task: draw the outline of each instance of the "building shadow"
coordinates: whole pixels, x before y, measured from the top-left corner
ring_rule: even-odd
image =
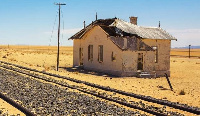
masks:
[[[156,86],[161,90],[171,90],[162,86]]]
[[[69,72],[77,73],[78,75],[78,73],[87,74],[98,76],[108,77],[113,78],[114,77],[115,78],[119,78],[119,77],[109,74],[101,72],[94,71],[90,70],[87,70],[82,67],[58,67],[65,70]]]

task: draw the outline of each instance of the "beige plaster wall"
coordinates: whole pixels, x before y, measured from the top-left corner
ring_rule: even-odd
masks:
[[[155,69],[158,75],[163,75],[164,73],[168,73],[166,74],[170,75],[170,55],[171,45],[171,41],[169,40],[161,40],[147,39],[143,39],[143,42],[150,46],[157,46],[158,48],[158,63],[155,63]]]
[[[154,51],[144,51],[142,52],[144,56],[143,55],[144,59],[143,64],[144,62],[143,66],[144,68],[142,69],[146,72],[151,72],[155,70],[155,58]]]
[[[95,27],[85,34],[82,39],[80,39],[74,40],[73,63],[74,67],[79,65],[79,48],[83,48],[83,60],[84,68],[86,69],[109,73],[114,75],[123,76],[129,76],[136,75],[137,69],[138,57],[138,53],[143,53],[143,69],[144,71],[149,72],[156,71],[157,75],[157,76],[161,76],[165,73],[167,73],[170,77],[170,53],[171,41],[169,40],[164,40],[144,39],[142,40],[144,43],[150,46],[157,46],[158,48],[158,63],[154,63],[155,59],[154,51],[133,51],[129,50],[123,51],[111,41],[110,37],[98,26],[95,26]],[[103,61],[101,64],[98,60],[98,45],[103,45]],[[88,61],[88,47],[89,45],[93,45],[93,61]],[[112,61],[111,54],[112,56],[112,51],[117,60]]]
[[[74,61],[73,60],[74,66],[78,66],[79,64],[79,48],[82,47],[83,49],[83,53],[84,59],[83,57],[84,68],[86,69],[93,70],[101,72],[104,72],[112,74],[121,75],[122,69],[122,52],[110,39],[107,35],[99,26],[96,26],[88,32],[83,38],[78,40],[74,40],[74,57],[73,55]],[[103,62],[101,63],[99,63],[98,58],[98,47],[99,45],[103,45]],[[93,45],[93,61],[88,61],[88,47],[89,45]],[[112,52],[116,58],[115,62],[114,60],[113,62],[111,58]]]
[[[123,51],[123,52],[122,56],[123,60],[122,66],[123,72],[137,72],[137,58],[138,60],[137,52],[135,51]]]
[[[123,57],[122,55],[123,60],[123,64],[122,67],[123,71],[123,75],[128,76],[135,76],[137,75],[137,71],[138,57],[138,53],[143,53],[143,71],[147,72],[151,72],[154,71],[155,67],[153,66],[155,65],[154,60],[154,52],[152,51],[123,51]]]
[[[79,49],[81,45],[80,44],[81,40],[79,39],[74,39],[73,42],[73,66],[76,67],[74,66],[79,66]]]

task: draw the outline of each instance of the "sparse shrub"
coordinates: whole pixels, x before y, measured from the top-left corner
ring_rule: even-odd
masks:
[[[80,73],[76,71],[72,73],[77,74]]]
[[[16,61],[16,59],[12,58],[8,59],[11,61]]]
[[[179,93],[179,95],[185,95],[187,93],[183,90],[182,89]]]
[[[55,70],[57,68],[55,66],[51,66],[51,70]]]
[[[8,58],[5,56],[1,57],[4,58]]]
[[[46,66],[44,66],[45,71],[49,71],[50,69],[50,67]]]

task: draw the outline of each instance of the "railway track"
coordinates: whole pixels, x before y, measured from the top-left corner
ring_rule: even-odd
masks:
[[[154,98],[147,96],[140,95],[119,90],[108,87],[102,86],[84,81],[79,80],[68,77],[58,75],[46,72],[35,70],[37,69],[33,69],[14,64],[8,63],[9,62],[0,61],[0,67],[9,70],[33,77],[34,78],[42,80],[48,82],[54,83],[63,87],[68,87],[66,88],[74,89],[87,94],[106,100],[122,105],[127,107],[137,109],[146,112],[150,114],[157,115],[165,116],[166,115],[181,115],[181,114],[177,112],[173,112],[164,110],[161,110],[164,108],[160,107],[159,107],[164,105],[164,107],[166,106],[172,108],[177,109],[177,111],[185,111],[190,113],[199,115],[200,113],[200,109],[196,107],[194,107],[188,106],[184,104],[180,104],[164,100]],[[109,95],[102,93],[95,91],[95,89],[97,89],[103,91],[115,93],[125,96],[127,96],[141,100],[139,103],[134,101],[130,102],[126,101],[126,100],[114,97],[109,97]],[[54,77],[67,80],[72,82],[75,83],[76,83],[76,85],[70,85],[67,83],[50,77]],[[158,104],[159,106],[145,105],[142,101],[149,102],[151,102],[155,104]],[[90,89],[84,88],[80,86],[77,86],[77,84],[79,84],[85,85],[91,88],[92,88],[92,90]]]

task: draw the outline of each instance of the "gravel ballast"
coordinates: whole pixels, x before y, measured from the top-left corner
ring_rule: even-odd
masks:
[[[74,92],[66,88],[62,88],[56,85],[53,85],[49,83],[44,83],[40,81],[27,77],[2,69],[0,69],[0,92],[2,93],[6,93],[6,97],[7,96],[14,100],[26,108],[38,115],[47,115],[51,114],[56,115],[67,115],[71,114],[80,115],[84,114],[87,115],[134,115],[140,115],[140,112],[136,112],[132,111],[126,109],[113,104],[108,103],[92,97],[87,96],[87,95],[76,92]]]

